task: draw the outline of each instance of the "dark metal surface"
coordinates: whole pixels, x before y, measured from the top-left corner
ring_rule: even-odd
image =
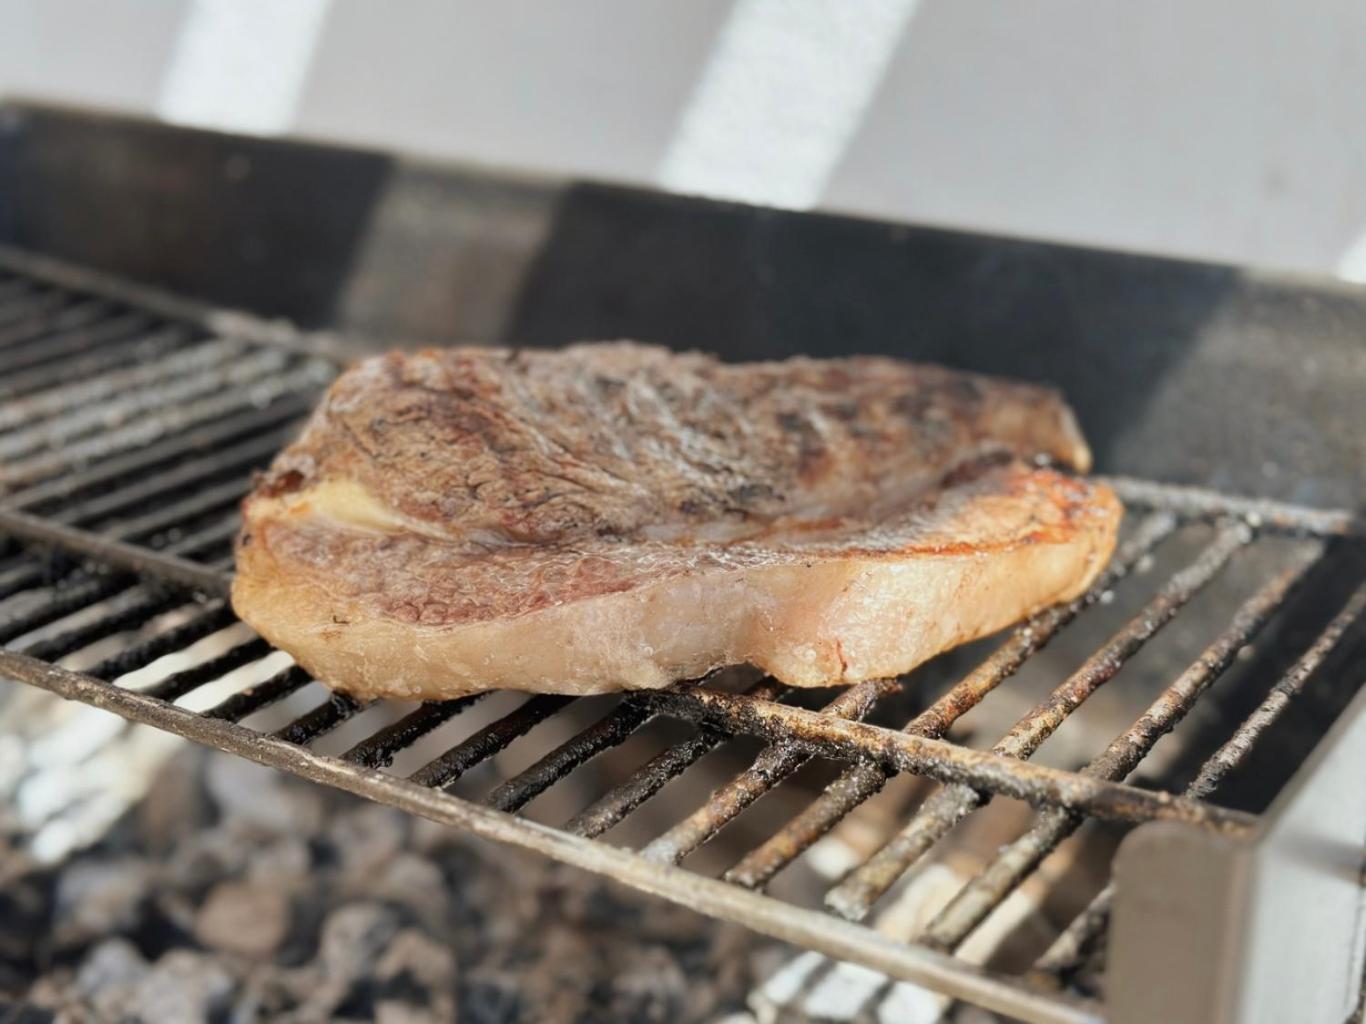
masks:
[[[395,713],[339,694],[301,701],[319,687],[237,623],[225,603],[238,496],[306,408],[334,366],[282,329],[123,292],[109,280],[83,293],[80,276],[8,251],[0,261],[0,321],[26,326],[0,349],[0,388],[23,376],[27,415],[0,413],[0,440],[13,455],[0,476],[0,673],[236,753],[496,838],[520,843],[703,910],[1030,1021],[1099,1020],[1102,1008],[1045,982],[981,968],[952,954],[1070,833],[1091,821],[1121,828],[1161,820],[1242,843],[1258,829],[1254,814],[1208,802],[1204,773],[1185,790],[1126,780],[1160,738],[1187,716],[1320,557],[1325,543],[1348,544],[1361,528],[1354,515],[1117,480],[1135,521],[1113,562],[1087,594],[1017,627],[978,668],[906,711],[919,679],[871,681],[832,695],[818,711],[800,694],[766,678],[737,693],[712,679],[622,698],[612,706],[555,696],[527,697],[511,708],[474,696]],[[972,877],[917,941],[895,941],[877,930],[757,892],[901,772],[944,784],[919,803],[904,830],[828,895],[847,916],[862,918],[924,852],[943,848],[950,828],[998,795],[1018,799],[1038,809],[1029,829]],[[1030,760],[1058,728],[1084,713],[1097,691],[1164,636],[1189,603],[1210,598],[1233,564],[1257,575],[1258,588],[1232,612],[1231,622],[1127,730],[1079,771]],[[989,750],[967,746],[957,728],[1052,640],[1081,635],[1094,651]],[[89,310],[98,298],[99,316],[135,317],[145,335],[161,339],[118,389],[102,385],[110,366],[87,358],[114,341],[71,341],[72,372],[39,384],[27,375],[65,310]],[[1207,773],[1217,782],[1257,744],[1293,697],[1320,675],[1366,603],[1360,591],[1303,649],[1260,710],[1210,759]],[[755,737],[767,742],[688,813],[676,814],[635,853],[592,837],[640,820],[639,810],[701,759]],[[829,763],[836,780],[805,807],[764,830],[718,880],[679,867],[731,826],[767,809],[802,771]],[[670,727],[669,739],[606,773],[559,829],[530,817],[546,791],[638,743],[658,724]],[[1135,603],[1116,629],[1088,624],[1117,593],[1134,590]],[[213,635],[219,648],[172,667],[163,662]],[[77,671],[58,662],[107,643]],[[222,686],[243,671],[256,674],[231,692]],[[119,424],[107,432],[90,428],[106,413]],[[128,683],[159,663],[164,669],[148,682]]]

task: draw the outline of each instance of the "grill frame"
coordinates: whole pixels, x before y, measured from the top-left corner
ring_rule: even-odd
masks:
[[[980,791],[1024,798],[1055,817],[1081,811],[1122,821],[1179,820],[1247,841],[1258,834],[1258,819],[1199,800],[1135,788],[1096,772],[1067,772],[1031,764],[1028,755],[1138,648],[1238,551],[1263,533],[1290,533],[1324,540],[1364,533],[1355,515],[1127,479],[1111,479],[1128,506],[1155,510],[1148,534],[1108,577],[1070,607],[1046,612],[1008,639],[991,678],[966,681],[900,732],[858,722],[891,685],[879,681],[850,688],[821,713],[778,703],[782,689],[768,683],[748,694],[728,694],[692,684],[628,698],[616,710],[502,785],[481,805],[437,789],[510,743],[567,701],[536,696],[406,780],[379,770],[399,748],[473,704],[473,699],[426,706],[338,756],[320,754],[305,745],[363,709],[356,701],[340,696],[272,735],[262,735],[231,720],[309,682],[293,668],[202,713],[19,653],[0,651],[1,674],[166,731],[496,840],[512,842],[710,914],[980,1005],[1034,1021],[1077,1022],[1104,1019],[1104,1006],[1027,981],[990,973],[948,954],[963,925],[940,920],[926,942],[897,942],[863,926],[755,892],[823,832],[807,823],[773,839],[762,864],[746,858],[719,881],[673,865],[813,756],[835,757],[865,777],[850,784],[855,797],[835,822],[880,786],[870,773],[914,772],[948,784],[943,831],[971,809]],[[991,753],[941,740],[949,725],[1019,667],[1050,636],[1099,597],[1181,522],[1226,520],[1189,579],[1174,583],[1157,612],[1166,620],[1127,628],[1059,690],[1056,703],[1032,714]],[[104,567],[133,574],[134,584],[170,585],[207,599],[206,616],[220,615],[230,579],[225,562],[195,562],[194,533],[157,549],[24,510],[61,498],[61,478],[48,476],[0,503],[0,534],[89,559]],[[241,314],[227,313],[14,250],[0,249],[0,270],[202,332],[336,363],[338,349],[326,335],[306,335]],[[672,760],[650,766],[559,830],[510,814],[591,756],[624,739],[658,712],[697,723],[698,733],[665,752]],[[626,815],[712,746],[742,733],[772,741],[750,768],[711,797],[701,810],[637,854],[583,837]],[[864,917],[872,900],[913,863],[904,856],[861,896],[832,898],[836,909],[851,919]],[[230,664],[224,662],[159,687],[162,696],[173,700]],[[77,476],[88,485],[101,471],[99,461]],[[1192,704],[1221,670],[1213,671],[1191,699]],[[115,454],[115,459],[149,449],[132,447]],[[1288,702],[1296,683],[1278,689]],[[206,451],[222,455],[209,438]]]

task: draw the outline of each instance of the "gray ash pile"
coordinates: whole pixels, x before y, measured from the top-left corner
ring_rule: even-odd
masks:
[[[147,796],[96,845],[49,867],[27,859],[11,835],[0,873],[0,1024],[209,1021],[231,1024],[376,1020],[390,1024],[468,1022],[711,1021],[740,1008],[773,949],[751,935],[520,851],[496,848],[457,832],[220,755],[190,750],[168,763]]]

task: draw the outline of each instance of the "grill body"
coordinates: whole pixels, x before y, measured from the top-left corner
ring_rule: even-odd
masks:
[[[1115,476],[1130,515],[1119,555],[1088,595],[907,681],[793,695],[771,681],[703,681],[664,692],[597,700],[472,698],[417,707],[366,706],[329,694],[235,623],[225,601],[237,505],[251,472],[281,446],[356,342],[220,310],[10,247],[0,255],[0,642],[0,674],[354,793],[541,852],[771,935],[1030,1021],[1151,1020],[1144,996],[1198,957],[1154,928],[1154,907],[1185,885],[1218,955],[1177,987],[1190,1001],[1165,1004],[1166,1019],[1247,1019],[1257,969],[1303,933],[1325,952],[1292,980],[1320,1016],[1349,1008],[1362,967],[1360,861],[1351,873],[1352,836],[1366,836],[1366,806],[1348,781],[1363,774],[1360,650],[1366,590],[1353,470],[1366,425],[1344,435],[1342,395],[1366,382],[1340,334],[1366,322],[1360,295],[1161,261],[695,203],[611,189],[422,170],[396,161],[15,107],[6,116],[0,170],[10,186],[0,225],[14,241],[324,325],[446,338],[453,329],[555,342],[574,335],[716,338],[722,352],[739,357],[831,350],[832,316],[859,310],[849,346],[1058,380],[1096,435],[1103,466],[1192,483],[1256,483],[1263,499]],[[967,955],[976,935],[1073,848],[1075,834],[1125,838],[1115,881],[1102,878],[1067,926],[1023,961]],[[1027,804],[1024,824],[923,921],[888,921],[899,892],[976,820]],[[919,781],[895,827],[811,906],[783,888],[815,845],[872,799]],[[139,212],[170,235],[211,206],[220,250],[209,270],[167,260],[178,241],[85,230],[45,210],[75,196],[96,220]],[[425,298],[449,243],[467,268],[488,256],[493,298],[442,321],[448,297]],[[872,298],[834,268],[812,310],[794,296],[814,267],[833,268],[843,256],[915,295],[915,331],[875,332],[907,315],[904,296]],[[284,229],[273,220],[280,167],[356,176],[338,209],[322,213],[304,188]],[[1255,337],[1230,350],[1238,322],[1286,323],[1299,309],[1314,381],[1283,373],[1287,354]],[[969,725],[1028,681],[1039,674],[1037,701],[1015,709],[1001,735],[974,736]],[[1270,911],[1278,880],[1348,911],[1326,920]],[[977,308],[1002,280],[1015,283],[1025,343],[1013,345],[1001,310]],[[168,196],[148,188],[149,154],[192,164]],[[749,279],[787,240],[810,262],[781,265],[776,288]],[[643,250],[673,254],[651,270],[682,274],[668,290],[637,279]],[[1249,394],[1196,393],[1230,364],[1251,382]],[[710,795],[690,809],[669,806],[677,780],[702,776]],[[255,173],[276,184],[222,206],[224,184]],[[1337,850],[1332,869],[1307,869],[1297,851],[1315,843]],[[1117,338],[1100,300],[1124,295],[1131,321]],[[334,250],[308,285],[280,286],[306,271],[312,245]],[[662,805],[665,823],[643,840],[622,838]],[[1075,286],[1064,307],[1075,322],[1052,339],[1057,299]],[[694,260],[714,250],[729,259],[703,281]],[[694,287],[711,296],[701,312],[677,318]],[[570,814],[552,798],[589,777]],[[1180,321],[1189,328],[1181,346],[1155,333]],[[69,159],[83,145],[125,161]],[[718,773],[705,766],[732,749],[745,751]],[[1330,831],[1315,830],[1322,805],[1337,808]],[[1118,686],[1128,695],[1106,714],[1095,711]],[[1198,884],[1208,876],[1239,880],[1216,891]],[[274,246],[283,229],[306,236]]]

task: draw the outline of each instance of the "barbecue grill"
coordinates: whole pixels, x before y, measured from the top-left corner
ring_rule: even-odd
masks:
[[[476,696],[415,707],[365,704],[327,691],[237,624],[226,602],[239,499],[358,343],[219,308],[42,255],[35,248],[117,265],[116,244],[77,238],[67,220],[45,231],[19,206],[0,217],[23,247],[0,249],[0,674],[297,775],[611,876],[649,893],[1016,1018],[1041,1022],[1346,1019],[1358,1004],[1366,937],[1362,847],[1366,834],[1366,695],[1360,658],[1366,587],[1358,513],[1131,477],[1110,477],[1129,510],[1119,552],[1090,592],[999,637],[902,679],[867,682],[842,691],[793,692],[768,679],[691,680],[664,691],[598,698]],[[1071,921],[1022,961],[976,963],[958,953],[1017,890],[1047,888],[1048,865],[1090,832],[1120,843],[1112,874],[1094,884]],[[908,877],[952,847],[963,822],[1019,803],[1030,805],[1029,823],[982,863],[953,896],[910,930],[879,919]],[[841,822],[882,791],[910,789],[906,813],[815,902],[791,895],[783,880]],[[1002,734],[979,736],[971,725],[1059,647],[1076,658]],[[53,145],[66,145],[84,118],[19,108],[27,139],[0,168],[16,188]],[[679,780],[701,777],[711,795],[642,841],[630,826]],[[1118,675],[1143,695],[1135,714],[1094,713],[1096,695]],[[1359,482],[1327,469],[1355,440],[1318,455],[1316,494],[1345,495]],[[594,790],[570,816],[540,798],[570,777]],[[775,822],[761,798],[784,787],[803,793],[800,809]],[[149,126],[100,121],[104,147],[145,139]],[[756,749],[743,769],[717,778],[715,752]],[[194,147],[261,146],[158,128]],[[722,834],[745,842],[719,866],[707,856]],[[544,313],[531,306],[511,320],[534,335]],[[1061,730],[1076,736],[1065,757],[1045,743]],[[317,320],[316,308],[265,308]],[[249,686],[223,690],[254,665]],[[45,182],[15,196],[56,194]],[[214,278],[185,286],[213,296]],[[211,636],[221,641],[212,655],[195,654]]]

